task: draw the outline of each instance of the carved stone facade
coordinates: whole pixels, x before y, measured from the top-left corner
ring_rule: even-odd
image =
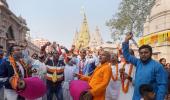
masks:
[[[2,45],[5,49],[7,48],[9,43],[12,42],[16,42],[14,43],[19,44],[23,42],[24,42],[24,41],[26,37],[27,31],[29,31],[29,30],[26,23],[25,18],[24,20],[21,16],[17,17],[13,12],[12,13],[8,7],[8,5],[6,1],[7,0],[0,0],[0,45]]]
[[[14,43],[20,45],[21,45],[26,42],[24,41],[27,40],[28,46],[29,47],[27,47],[30,53],[31,56],[34,53],[38,53],[40,52],[40,48],[39,48],[31,42],[32,41],[26,38],[29,34],[28,32],[29,30],[26,23],[26,20],[21,17],[22,16],[17,17],[8,7],[8,5],[6,1],[7,0],[0,0],[0,45],[1,45],[5,48],[3,49],[7,49],[10,43]]]

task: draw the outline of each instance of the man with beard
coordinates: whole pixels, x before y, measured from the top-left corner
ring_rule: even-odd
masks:
[[[141,95],[140,94],[139,89],[142,84],[150,84],[152,86],[156,97],[155,96],[155,100],[164,100],[167,90],[167,85],[168,81],[167,74],[164,69],[162,65],[158,62],[152,59],[152,47],[148,45],[143,45],[138,49],[139,53],[140,59],[137,58],[131,55],[130,56],[129,49],[129,40],[132,39],[133,35],[129,33],[125,38],[125,40],[122,45],[123,47],[123,54],[126,60],[136,66],[135,83],[134,83],[135,85],[133,97],[133,100],[139,100],[141,99]]]
[[[22,59],[22,54],[20,46],[16,45],[9,47],[9,54],[10,54],[6,60],[0,65],[0,79],[3,80],[5,88],[5,96],[7,100],[23,100],[25,99],[17,95],[16,90],[21,90],[25,87],[24,83],[22,86],[24,87],[19,87],[21,86],[17,83],[21,81],[19,80],[14,82],[13,80],[17,80],[18,78],[21,79],[25,77],[26,77],[26,69],[22,65],[20,61],[21,57]]]

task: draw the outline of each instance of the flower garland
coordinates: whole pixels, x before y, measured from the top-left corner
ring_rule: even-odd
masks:
[[[9,61],[13,68],[14,72],[14,74],[18,74],[16,70],[16,63],[13,57],[11,56],[9,56]]]
[[[113,81],[119,80],[118,79],[118,64],[116,64],[115,68],[116,66],[116,73],[115,78],[112,71],[112,77],[111,77]]]
[[[127,93],[129,88],[130,81],[128,80],[127,84],[125,86],[125,79],[126,81],[124,74],[125,73],[121,74],[121,79],[122,87],[122,91],[125,93]],[[133,68],[133,66],[134,65],[130,64],[130,68],[128,74],[128,76],[131,76]],[[123,65],[123,68],[125,72],[125,69],[126,61]]]
[[[13,57],[11,56],[9,56],[9,61],[13,68],[14,72],[14,74],[10,80],[10,83],[13,89],[17,90],[17,86],[19,78],[19,76],[16,70],[16,63]]]

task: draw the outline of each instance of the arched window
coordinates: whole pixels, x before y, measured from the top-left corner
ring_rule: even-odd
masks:
[[[12,27],[10,26],[7,31],[6,36],[8,39],[13,40],[15,39]]]

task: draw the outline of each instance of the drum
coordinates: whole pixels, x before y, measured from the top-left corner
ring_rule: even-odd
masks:
[[[47,89],[46,90],[46,85],[45,84],[42,80],[37,77],[31,77],[27,78],[24,78],[24,79],[26,86],[24,90],[17,91],[18,94],[23,97],[27,99],[35,99],[41,97],[45,94]]]
[[[74,100],[79,100],[80,98],[80,94],[85,91],[87,91],[91,88],[90,87],[86,81],[78,80],[73,80],[72,82],[71,80],[69,87],[70,93],[73,99]]]

